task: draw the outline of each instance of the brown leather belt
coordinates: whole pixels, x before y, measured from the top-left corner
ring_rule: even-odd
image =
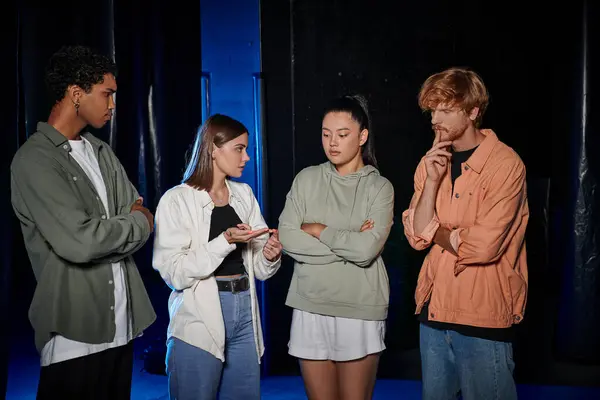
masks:
[[[230,280],[217,280],[218,291],[224,291],[233,293],[237,293],[245,291],[250,288],[249,279],[247,276],[242,276],[242,277]]]

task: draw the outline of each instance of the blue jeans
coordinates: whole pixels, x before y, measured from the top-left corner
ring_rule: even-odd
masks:
[[[456,399],[460,391],[464,400],[517,400],[516,386],[513,378],[514,364],[512,353],[512,345],[508,343],[488,340],[465,336],[450,330],[439,330],[420,324],[420,347],[422,366],[423,400],[445,400]]]
[[[219,398],[224,400],[255,399],[260,399],[260,371],[254,337],[252,322],[250,290],[238,293],[219,292],[226,333],[225,346],[225,364],[211,354],[199,348],[172,337],[168,340],[166,361],[167,367],[169,398],[175,400],[207,400]]]

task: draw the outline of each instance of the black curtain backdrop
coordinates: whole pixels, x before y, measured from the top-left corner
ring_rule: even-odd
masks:
[[[0,158],[0,184],[7,189],[0,191],[0,252],[0,310],[4,310],[0,315],[0,375],[0,398],[4,398],[7,383],[9,347],[11,336],[11,331],[8,327],[14,314],[9,310],[9,301],[12,290],[11,285],[13,258],[13,235],[15,228],[8,189],[10,182],[10,164],[12,156],[18,147],[24,126],[22,117],[19,87],[20,77],[19,73],[20,57],[18,39],[19,22],[16,11],[16,0],[5,3],[4,11],[6,16],[6,33],[0,37],[0,50],[4,56],[1,70],[5,79],[5,94],[1,98],[0,107],[4,130],[0,136],[0,150],[3,154]]]
[[[22,236],[10,203],[9,166],[15,151],[35,130],[37,122],[46,120],[50,109],[45,90],[43,73],[48,58],[63,45],[79,44],[93,47],[115,58],[118,66],[116,105],[117,111],[111,124],[94,133],[111,145],[125,167],[131,181],[135,184],[150,210],[154,210],[164,190],[179,183],[184,168],[185,156],[201,121],[200,79],[201,75],[200,44],[200,2],[177,3],[176,7],[161,0],[139,1],[92,0],[85,2],[70,0],[57,0],[50,3],[32,0],[13,0],[3,6],[7,32],[2,37],[4,84],[8,90],[2,98],[3,133],[1,137],[1,178],[4,189],[0,196],[2,211],[0,215],[1,242],[0,297],[2,336],[0,343],[0,399],[4,396],[6,385],[8,349],[14,354],[25,351],[17,343],[29,348],[33,344],[27,312],[33,293],[35,282],[23,244]],[[167,307],[168,289],[151,266],[151,240],[135,257],[158,315],[158,320],[143,337],[147,343],[158,339],[163,346],[168,320]],[[22,333],[8,326],[23,328]]]
[[[600,234],[599,164],[597,156],[600,112],[598,74],[598,4],[583,0],[564,1],[544,6],[544,17],[540,8],[527,2],[440,1],[387,3],[358,0],[285,2],[262,0],[262,24],[263,68],[266,84],[266,110],[270,157],[279,157],[277,166],[269,165],[271,214],[278,216],[294,175],[307,166],[325,160],[319,138],[322,109],[330,98],[349,92],[365,93],[371,104],[377,155],[382,173],[395,184],[397,220],[384,252],[391,288],[386,351],[382,356],[379,377],[419,379],[418,324],[414,315],[414,287],[424,254],[413,251],[405,240],[399,216],[408,204],[413,191],[413,173],[418,161],[431,145],[432,135],[428,118],[417,107],[418,88],[429,75],[451,66],[468,66],[481,74],[491,93],[490,106],[484,118],[484,126],[495,130],[501,139],[517,151],[526,164],[531,217],[526,238],[530,277],[528,304],[525,320],[519,327],[515,350],[517,381],[553,384],[597,384],[600,380],[600,310]],[[272,373],[298,373],[297,361],[286,354],[291,310],[284,305],[293,262],[287,257],[281,270],[269,283],[271,313],[283,317],[268,321],[271,332]]]
[[[600,131],[598,4],[577,0],[544,7],[551,17],[541,18],[539,10],[527,9],[522,2],[454,3],[435,1],[397,5],[362,1],[261,1],[262,64],[265,83],[265,121],[268,149],[269,225],[275,225],[294,175],[303,167],[323,160],[319,138],[320,109],[330,97],[349,91],[365,92],[374,108],[377,153],[384,175],[393,181],[397,193],[396,216],[405,208],[412,190],[412,176],[417,160],[430,144],[431,130],[415,104],[419,86],[428,75],[451,65],[468,65],[483,73],[493,99],[484,121],[522,156],[527,165],[531,219],[527,237],[530,268],[529,307],[515,346],[518,381],[571,384],[598,384],[600,357],[600,209],[598,148]],[[30,351],[34,346],[27,314],[35,283],[9,199],[9,166],[15,152],[49,113],[42,73],[48,57],[64,44],[90,45],[114,56],[119,68],[116,118],[110,125],[94,133],[111,144],[152,211],[163,191],[180,182],[185,155],[201,119],[200,3],[195,2],[70,0],[56,0],[50,5],[34,0],[3,2],[6,30],[1,39],[3,82],[7,90],[2,98],[3,133],[0,137],[0,179],[6,189],[0,192],[0,309],[4,310],[0,318],[0,394],[5,392],[8,352]],[[392,289],[386,353],[380,371],[380,377],[419,379],[418,345],[413,293],[422,256],[408,248],[398,219],[385,251]],[[268,282],[270,374],[297,373],[297,362],[286,354],[291,311],[284,303],[293,265],[288,257],[279,273]],[[169,290],[150,266],[150,242],[135,256],[160,319],[141,339],[162,346],[168,320],[166,305]]]
[[[597,2],[586,1],[579,10],[581,22],[578,31],[574,32],[573,56],[576,61],[573,66],[570,91],[574,100],[571,110],[569,131],[571,140],[568,147],[571,161],[568,168],[569,186],[566,213],[568,217],[564,223],[562,232],[571,234],[562,236],[568,240],[569,248],[564,261],[565,268],[562,272],[560,315],[557,321],[556,346],[558,353],[565,358],[575,360],[600,363],[600,341],[598,333],[600,328],[600,160],[597,155],[600,145],[600,33],[597,22],[600,17],[600,8]]]

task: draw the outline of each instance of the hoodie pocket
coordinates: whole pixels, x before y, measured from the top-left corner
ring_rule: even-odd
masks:
[[[297,293],[303,297],[308,298],[321,298],[326,290],[328,286],[319,279],[319,269],[324,267],[318,266],[314,266],[306,264],[296,264],[295,270],[297,279],[296,284]]]
[[[378,305],[386,300],[388,290],[380,290],[383,281],[374,267],[367,280],[364,269],[350,264],[337,263],[324,266],[304,265],[298,265],[296,270],[297,282],[297,293],[304,298],[338,303],[368,305]],[[385,282],[388,277],[383,277]]]

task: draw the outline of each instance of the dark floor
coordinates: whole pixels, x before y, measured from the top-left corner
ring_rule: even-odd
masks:
[[[23,343],[21,347],[13,348],[10,365],[7,400],[34,400],[39,372],[39,362],[33,346]],[[585,400],[600,399],[600,388],[590,388],[547,386],[519,385],[519,399],[570,400]],[[142,352],[139,345],[136,349],[137,356],[135,362],[132,387],[132,400],[149,400],[168,399],[166,387],[166,376],[154,375],[142,371],[143,362],[139,356]],[[270,400],[280,399],[284,400],[306,399],[301,379],[297,377],[270,377],[263,380],[262,389],[262,398]],[[420,399],[421,383],[417,381],[399,380],[379,380],[376,386],[374,399],[378,400],[391,399]]]
[[[20,300],[13,301],[14,329],[10,349],[10,361],[7,400],[24,400],[35,399],[39,370],[39,358],[34,346],[33,333],[27,317],[27,309],[29,302]],[[166,301],[169,291],[164,284],[148,284],[148,290],[158,315],[157,321],[145,331],[143,336],[135,341],[136,357],[134,366],[131,398],[135,400],[149,400],[168,399],[166,377],[161,375],[153,375],[143,371],[142,352],[166,332],[168,321],[166,314]],[[534,399],[555,400],[600,400],[600,387],[551,386],[533,385],[518,385],[519,399],[524,400]],[[264,379],[262,385],[262,398],[269,400],[279,399],[283,400],[306,399],[301,379],[297,376],[287,376],[285,377],[269,377]],[[419,380],[397,380],[379,379],[376,386],[374,400],[399,399],[421,399],[421,384]],[[22,298],[30,298],[31,293],[20,293]],[[403,359],[394,359],[402,369]],[[150,278],[147,282],[153,283]],[[159,342],[159,346],[165,342]]]

